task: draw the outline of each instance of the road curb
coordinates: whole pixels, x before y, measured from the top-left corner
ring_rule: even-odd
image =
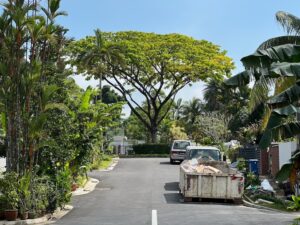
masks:
[[[286,212],[282,211],[267,207],[259,205],[249,202],[244,199],[243,200],[243,205],[248,207],[260,209],[267,210],[275,212],[283,213],[284,214],[289,214]]]
[[[113,158],[112,161],[111,165],[106,169],[101,169],[97,171],[105,172],[109,172],[113,170],[118,163],[120,159],[121,158]]]
[[[99,182],[99,180],[94,178],[89,178],[89,179],[86,184],[83,188],[77,188],[77,190],[73,192],[72,191],[72,196],[77,196],[87,194],[93,191],[94,191],[95,188]]]

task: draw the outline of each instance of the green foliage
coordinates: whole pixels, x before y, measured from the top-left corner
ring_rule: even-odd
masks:
[[[122,101],[124,101],[122,97],[115,92],[109,85],[104,85],[102,88],[101,92],[102,98],[102,102],[106,104],[110,104],[115,103]]]
[[[239,158],[237,159],[238,165],[237,163],[237,168],[239,171],[243,171],[246,170],[246,162],[244,158]]]
[[[260,181],[258,176],[252,172],[248,172],[250,173],[247,173],[246,178],[246,183],[245,187],[249,186],[250,185],[254,186],[259,185],[260,185]],[[239,167],[245,166],[244,167],[246,166],[244,165],[239,165]]]
[[[21,212],[25,212],[29,210],[31,206],[30,207],[31,197],[30,187],[31,181],[31,174],[28,172],[26,172],[19,180],[19,187],[18,191],[20,199],[20,202],[19,207]]]
[[[1,178],[0,179],[0,191],[3,195],[7,201],[8,205],[8,209],[17,209],[19,205],[20,197],[18,192],[19,188],[18,176],[16,173],[12,172],[8,172]]]
[[[101,32],[97,30],[94,37],[88,37],[73,43],[70,46],[69,51],[74,64],[78,69],[78,73],[85,73],[104,80],[120,92],[132,111],[143,124],[150,134],[152,143],[157,142],[158,127],[169,112],[172,101],[178,92],[184,87],[194,82],[210,79],[210,78],[221,79],[229,73],[233,66],[231,61],[219,47],[207,41],[201,40],[201,41],[179,34],[167,34],[163,35],[152,33],[146,33],[133,31],[112,33]],[[144,97],[143,106],[135,101],[133,95],[136,91]]]
[[[139,145],[135,145],[133,146],[133,150],[135,154],[169,154],[170,150],[170,145],[166,144],[141,144]]]
[[[288,180],[288,179],[290,176],[293,166],[293,164],[291,163],[286,163],[288,164],[284,164],[281,168],[276,175],[275,179],[281,182]]]
[[[300,196],[298,196],[292,195],[293,204],[292,205],[288,207],[288,209],[293,210],[299,210],[300,208]]]
[[[272,208],[283,211],[287,211],[289,204],[290,203],[285,202],[285,200],[280,199],[270,195],[266,194],[255,194],[250,198],[254,201],[255,201],[259,199],[263,199],[275,203],[273,204],[268,204],[267,207]]]
[[[101,147],[104,141],[104,132],[119,125],[123,102],[106,104],[92,99],[99,90],[88,88],[85,92],[78,87],[73,79],[68,76],[72,74],[71,69],[67,69],[66,65],[70,63],[65,51],[70,42],[65,36],[67,29],[56,24],[56,18],[67,13],[60,11],[60,0],[50,0],[45,2],[33,1],[5,1],[1,4],[0,27],[1,32],[0,51],[0,73],[1,79],[0,90],[0,111],[1,115],[0,146],[1,154],[7,156],[7,172],[0,180],[1,191],[12,208],[17,208],[23,212],[27,210],[38,212],[46,210],[53,212],[58,206],[62,206],[70,200],[70,186],[76,177],[82,175],[82,168],[88,168],[95,158],[100,156],[102,151]]]
[[[56,194],[55,199],[55,208],[58,206],[63,208],[66,203],[70,202],[72,194],[71,193],[72,175],[70,170],[68,166],[65,166],[65,168],[57,172],[56,180],[55,193]]]
[[[63,194],[65,193],[58,193],[59,190],[56,190],[52,187],[54,187],[54,183],[53,181],[49,181],[49,177],[35,177],[32,181],[31,187],[32,193],[31,205],[30,210],[38,214],[42,212],[47,210],[51,212],[53,212],[52,205],[51,207],[51,202],[55,201],[56,199],[52,197],[54,196],[52,195],[58,195]]]

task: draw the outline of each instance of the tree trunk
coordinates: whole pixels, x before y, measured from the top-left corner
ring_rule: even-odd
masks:
[[[13,171],[18,172],[18,143],[17,136],[18,138],[17,132],[16,113],[13,111],[11,111],[8,115],[7,134],[7,150],[6,157],[7,155],[6,162],[7,171]]]
[[[151,140],[150,138],[151,143],[155,144],[156,142],[157,144],[157,134],[158,130],[157,127],[152,127],[151,131],[150,132],[150,136]]]

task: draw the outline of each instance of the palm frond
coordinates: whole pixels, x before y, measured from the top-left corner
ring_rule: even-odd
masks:
[[[298,35],[300,32],[300,19],[297,17],[289,13],[282,11],[280,11],[276,13],[276,19],[281,26],[285,29],[288,34],[294,34]]]
[[[268,98],[270,90],[274,84],[274,81],[270,79],[267,79],[263,76],[261,76],[259,80],[255,82],[255,83],[250,93],[249,99],[249,103],[248,103],[250,111],[253,111],[256,107],[262,103],[265,103],[269,97]]]

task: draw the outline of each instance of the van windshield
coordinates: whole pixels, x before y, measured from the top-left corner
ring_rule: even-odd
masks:
[[[213,160],[219,161],[220,159],[220,152],[218,150],[208,149],[191,149],[189,155],[189,159],[198,158],[203,158]]]
[[[177,141],[179,142],[174,142],[173,149],[187,150],[185,149],[187,148],[185,147],[190,146],[190,142],[184,141]]]

